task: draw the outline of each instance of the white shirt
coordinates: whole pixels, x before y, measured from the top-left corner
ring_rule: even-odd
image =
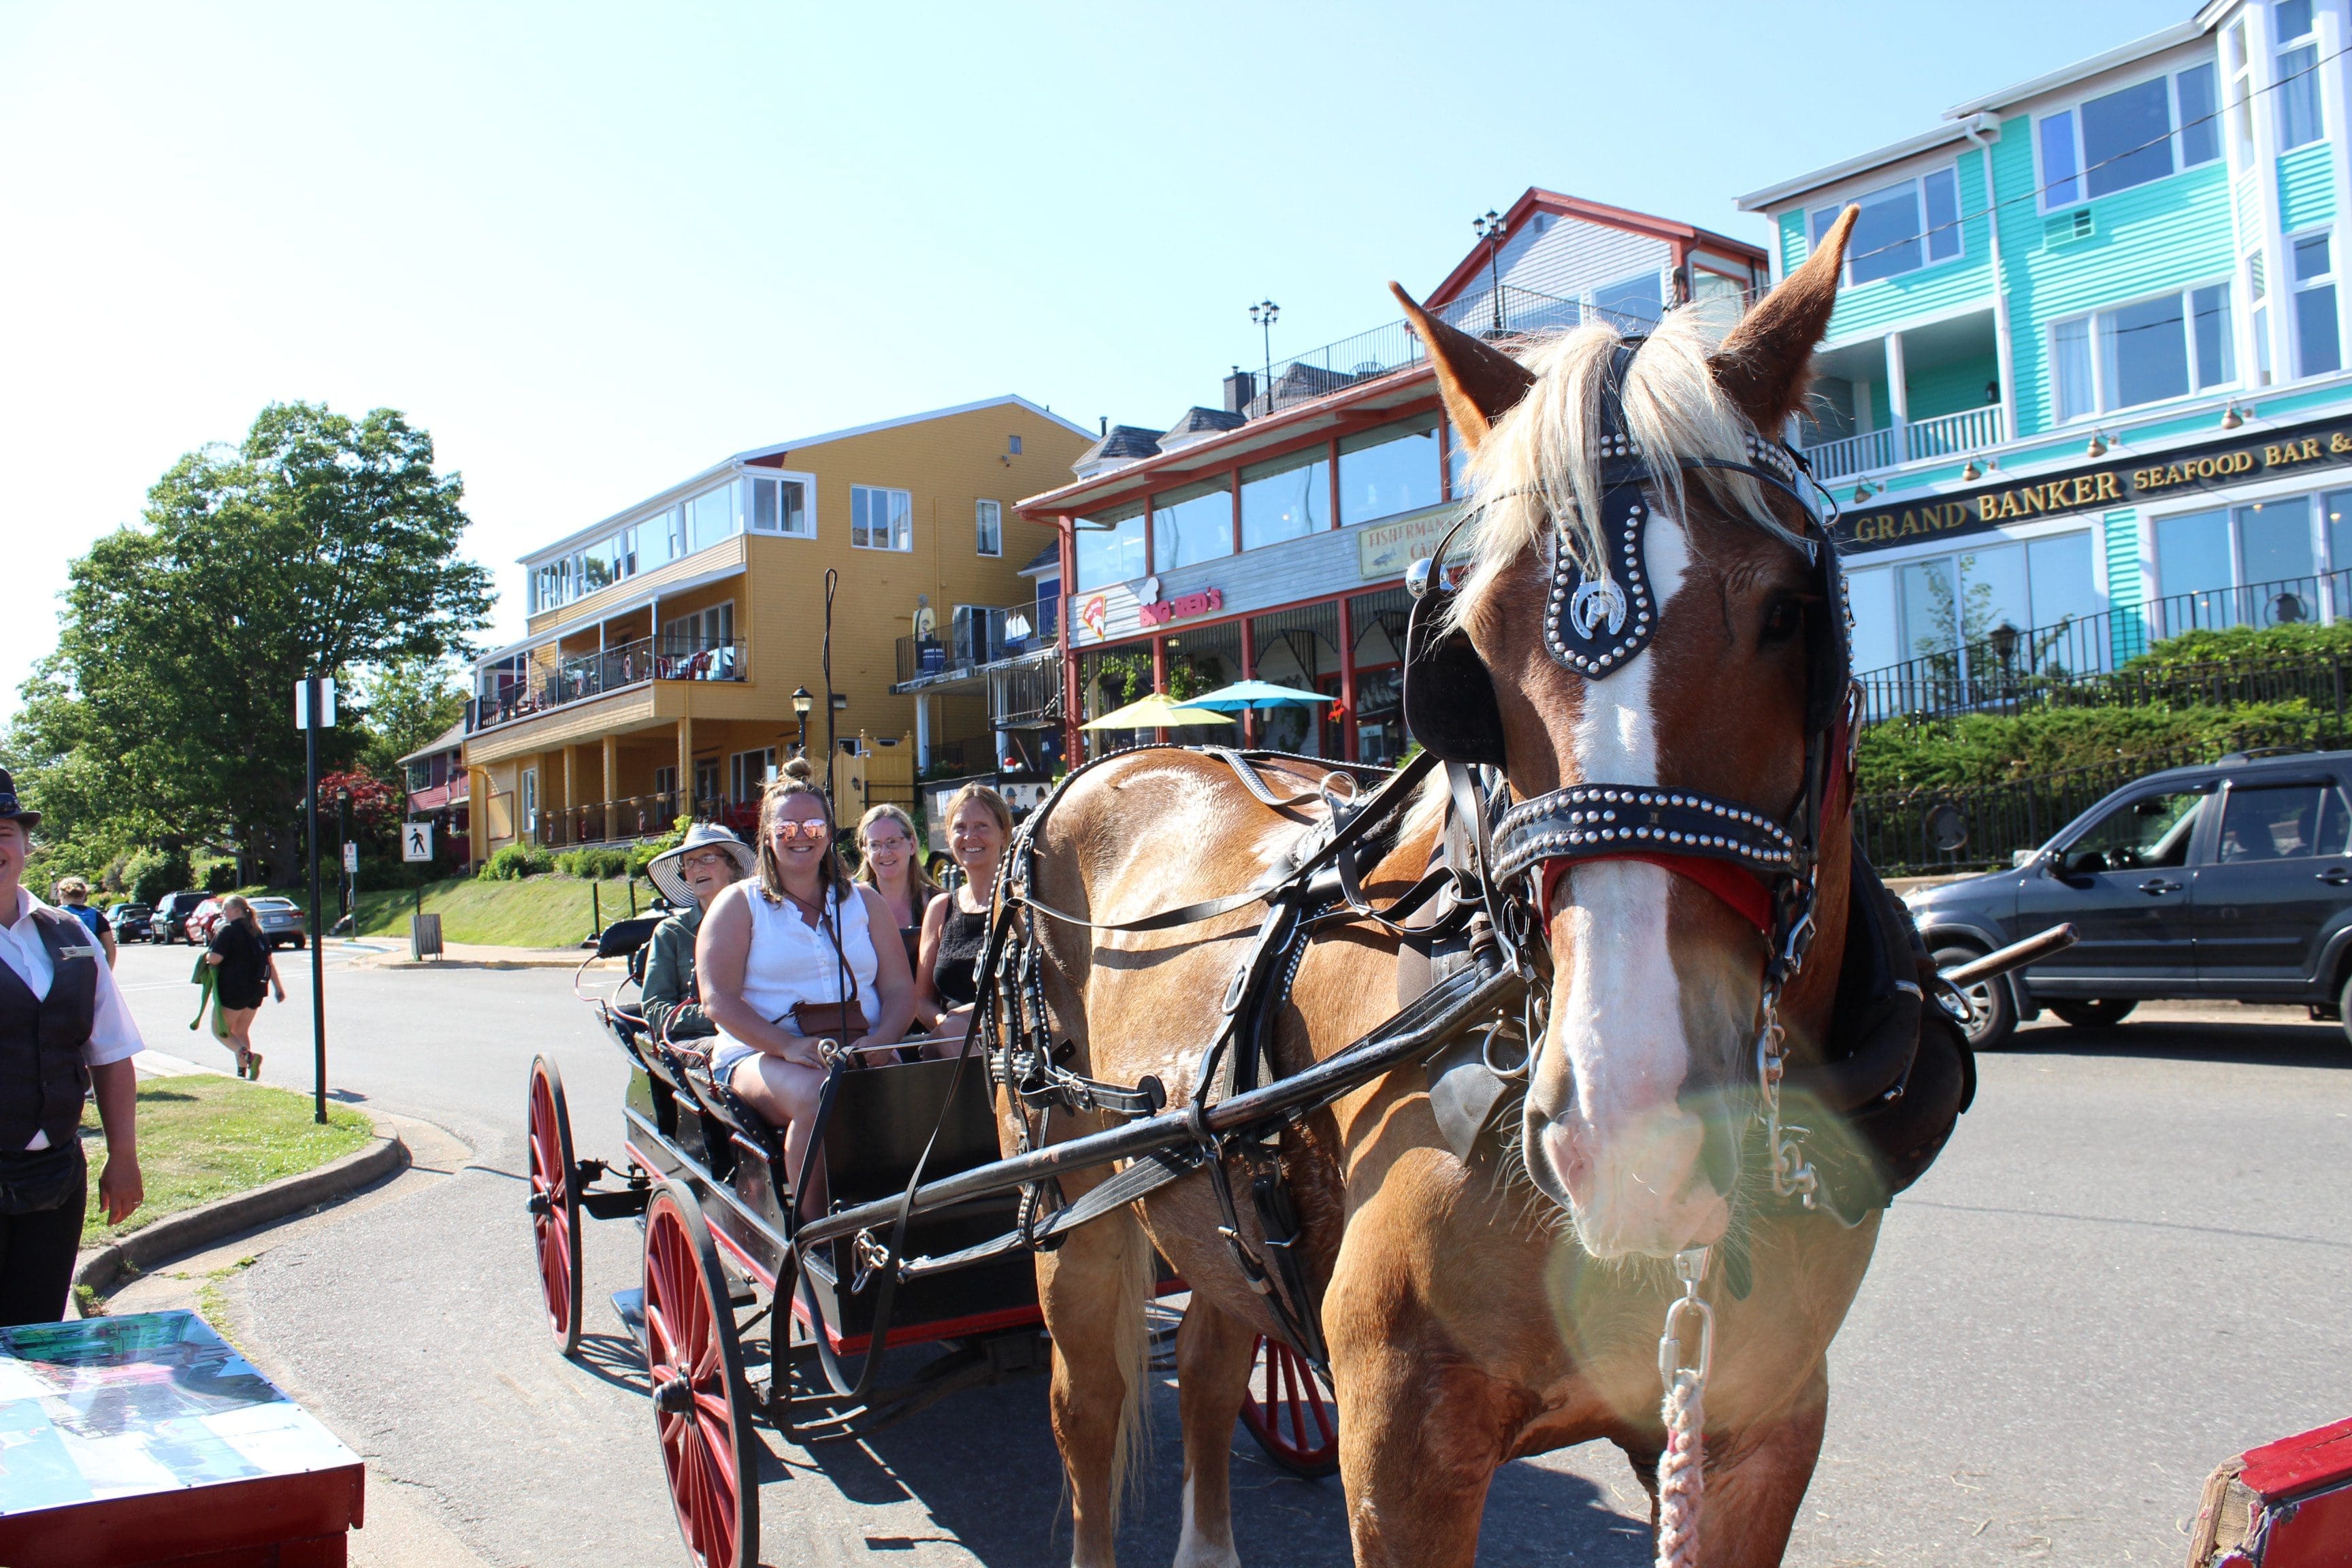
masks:
[[[99,954],[91,1035],[83,1047],[84,1064],[93,1068],[130,1058],[143,1048],[143,1043],[111,972]],[[46,999],[54,981],[54,963],[31,913],[36,907],[47,907],[19,884],[14,919],[0,926],[0,961],[16,974],[37,999]],[[40,1130],[26,1147],[27,1152],[49,1147],[46,1130]],[[84,936],[83,942],[97,952],[95,937]]]

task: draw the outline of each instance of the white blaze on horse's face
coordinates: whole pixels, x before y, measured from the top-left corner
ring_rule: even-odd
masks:
[[[1705,1122],[1679,1102],[1694,1059],[1684,991],[1689,978],[1679,973],[1667,920],[1675,877],[1663,868],[1631,859],[1580,862],[1561,879],[1549,917],[1557,962],[1549,1022],[1526,1102],[1524,1157],[1535,1184],[1572,1215],[1584,1247],[1597,1257],[1669,1253],[1721,1237],[1729,1210],[1704,1170]],[[1573,731],[1574,766],[1580,780],[1637,784],[1660,782],[1653,689],[1659,661],[1647,647],[1607,678],[1584,682],[1582,713]],[[1647,531],[1646,563],[1663,619],[1690,564],[1686,536],[1678,521],[1654,511]]]

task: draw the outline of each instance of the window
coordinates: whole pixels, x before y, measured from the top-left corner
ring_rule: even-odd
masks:
[[[1853,202],[1861,210],[1848,249],[1848,282],[1857,284],[1901,274],[1959,256],[1963,251],[1955,170],[1947,168],[1860,196]],[[1815,209],[1811,215],[1813,240],[1817,243],[1847,203]]]
[[[2042,205],[2046,211],[2139,185],[2213,159],[2221,152],[2211,121],[2217,68],[2209,61],[2171,76],[2155,78],[2041,118],[2037,126]]]
[[[1329,523],[1329,468],[1327,447],[1318,447],[1244,468],[1241,475],[1242,546],[1246,551],[1324,530]]]
[[[1979,646],[2004,627],[2042,635],[2014,642],[2011,657],[2020,672],[2069,668],[2080,651],[2074,639],[2047,635],[2095,615],[2101,609],[2094,565],[2094,536],[2089,530],[2076,530],[2019,542],[1997,542],[1949,554],[1854,572],[1850,577],[1850,601],[1854,617],[1855,668],[1868,671],[1912,659],[1949,654],[1961,645]]]
[[[673,508],[641,520],[637,525],[638,554],[642,565],[647,569],[662,564],[685,553],[679,530],[679,513]]]
[[[2223,35],[2225,58],[2229,74],[2229,121],[2233,146],[2240,163],[2251,162],[2253,150],[2253,95],[2247,20],[2242,15]]]
[[[2310,0],[2282,0],[2271,6],[2275,41],[2280,47],[2273,76],[2279,151],[2285,151],[2320,140],[2324,134],[2317,77],[2317,41],[2297,44],[2314,32],[2314,7]]]
[[[730,795],[738,804],[751,802],[761,795],[777,764],[775,749],[771,747],[732,753],[730,759]]]
[[[1653,270],[1594,289],[1593,307],[1622,331],[1645,332],[1656,324],[1663,312],[1663,298],[1658,272]]]
[[[2287,497],[2248,505],[2162,517],[2156,520],[2156,562],[2164,631],[2247,624],[2268,626],[2316,620],[2320,606],[2310,497]]]
[[[431,764],[429,760],[411,763],[405,765],[405,787],[411,793],[416,793],[431,787]]]
[[[749,489],[749,528],[754,531],[803,538],[814,538],[813,510],[808,501],[814,481],[804,477],[793,478],[751,476],[745,480]]]
[[[1019,456],[1023,454],[1023,438],[1020,435],[1014,434],[1008,437],[1008,455],[1014,456]]]
[[[677,771],[675,765],[657,767],[654,772],[654,791],[656,795],[667,796],[675,795],[677,788]]]
[[[2117,806],[2067,846],[2068,868],[2086,872],[2135,870],[2184,866],[2207,795],[2201,793],[2179,792],[2143,796]],[[2078,863],[2076,856],[2089,858]]]
[[[2232,786],[2227,794],[2215,859],[2223,864],[2336,856],[2347,854],[2347,829],[2352,829],[2352,815],[2339,788],[2329,785],[2307,784],[2263,787]]]
[[[730,601],[664,622],[659,654],[666,662],[665,674],[668,679],[717,678],[731,672],[733,644],[733,602]],[[688,668],[688,662],[706,652],[726,655],[725,658],[702,660]]]
[[[733,485],[730,483],[693,498],[685,504],[690,551],[699,551],[723,541],[735,531],[736,514],[734,502]]]
[[[1145,575],[1145,541],[1143,509],[1139,505],[1109,513],[1098,519],[1079,519],[1074,527],[1076,559],[1077,592],[1087,593],[1111,584],[1138,579]]]
[[[520,834],[527,838],[535,838],[538,826],[537,819],[539,806],[538,773],[537,768],[526,768],[521,771],[520,778]]]
[[[979,500],[975,504],[976,551],[980,556],[997,557],[1003,554],[1002,521],[1002,504],[994,500]]]
[[[853,485],[852,489],[852,545],[856,548],[911,552],[911,495],[906,490]]]
[[[1151,500],[1152,569],[1161,572],[1233,553],[1233,491],[1223,479],[1154,496]]]
[[[2053,376],[2058,419],[2062,421],[2162,400],[2235,381],[2229,286],[2216,284],[2141,301],[2054,325],[2052,335]]]
[[[1340,523],[1350,526],[1439,504],[1441,478],[1435,413],[1341,438],[1339,459]]]
[[[2323,231],[2295,237],[2290,241],[2294,263],[2296,361],[2298,374],[2305,377],[2337,371],[2342,365],[2330,233]]]
[[[1054,639],[1058,631],[1061,594],[1061,583],[1058,575],[1040,577],[1036,580],[1034,629],[1033,646],[1040,646]]]

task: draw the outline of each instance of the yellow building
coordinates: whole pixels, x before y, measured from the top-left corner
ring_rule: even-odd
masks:
[[[737,455],[634,507],[525,555],[528,637],[477,660],[464,748],[475,808],[469,850],[478,859],[520,840],[551,847],[622,839],[664,831],[681,814],[741,821],[769,773],[800,740],[794,692],[814,694],[805,727],[813,754],[826,743],[825,678],[821,662],[825,573],[838,571],[833,643],[834,726],[842,742],[929,748],[932,735],[983,733],[979,700],[894,695],[890,690],[955,639],[982,644],[984,658],[1035,591],[1018,574],[1034,548],[1013,505],[1063,478],[1094,433],[1011,395],[767,447]],[[957,700],[973,704],[973,713],[940,710]]]

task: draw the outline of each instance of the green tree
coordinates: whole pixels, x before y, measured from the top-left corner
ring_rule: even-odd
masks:
[[[237,447],[210,447],[181,458],[150,491],[143,522],[101,538],[71,569],[58,647],[29,683],[5,750],[22,763],[45,814],[56,797],[58,838],[96,847],[114,839],[244,851],[249,879],[277,882],[291,876],[299,841],[305,754],[292,719],[295,686],[304,677],[435,660],[463,650],[467,635],[488,622],[491,603],[489,573],[456,554],[467,520],[459,476],[435,473],[432,438],[389,408],[355,419],[297,402],[266,407]],[[349,766],[364,741],[349,722],[323,736],[325,767]]]
[[[454,663],[446,658],[403,658],[373,669],[360,680],[358,696],[367,736],[359,759],[367,770],[404,788],[399,758],[422,748],[461,720],[465,706],[465,690]]]

